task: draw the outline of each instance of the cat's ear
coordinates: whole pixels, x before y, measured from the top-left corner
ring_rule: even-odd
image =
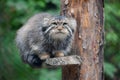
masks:
[[[44,18],[43,23],[45,25],[47,25],[49,21],[49,18]]]

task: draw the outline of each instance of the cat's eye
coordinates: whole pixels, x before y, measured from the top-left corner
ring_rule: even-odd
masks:
[[[67,25],[67,23],[63,23],[63,25]]]
[[[57,23],[55,22],[51,23],[54,25],[57,25]]]

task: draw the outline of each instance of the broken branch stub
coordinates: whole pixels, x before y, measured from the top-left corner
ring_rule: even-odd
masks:
[[[49,65],[50,66],[60,66],[73,65],[80,65],[82,61],[80,57],[81,56],[73,55],[72,56],[68,56],[62,57],[52,58],[46,59],[45,64]]]

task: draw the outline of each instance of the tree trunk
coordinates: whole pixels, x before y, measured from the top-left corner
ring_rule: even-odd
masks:
[[[70,16],[74,17],[76,19],[77,23],[77,30],[75,36],[75,40],[73,46],[73,50],[74,54],[80,55],[82,59],[82,62],[81,66],[77,65],[65,66],[62,67],[62,80],[103,80],[103,47],[104,35],[103,18],[103,0],[61,0],[61,15]]]

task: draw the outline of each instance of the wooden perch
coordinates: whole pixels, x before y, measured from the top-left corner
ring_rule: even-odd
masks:
[[[74,55],[70,55],[72,56],[68,56],[62,57],[52,58],[46,59],[45,64],[49,65],[50,66],[59,66],[72,65],[80,65],[82,61],[80,57],[81,56]]]

